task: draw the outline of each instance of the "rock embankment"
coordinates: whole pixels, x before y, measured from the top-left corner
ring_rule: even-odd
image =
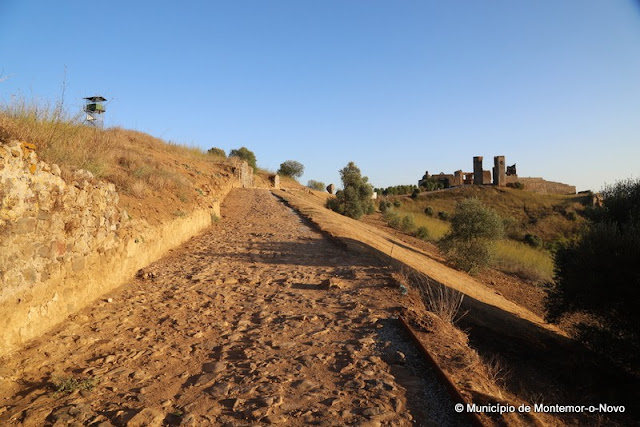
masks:
[[[211,200],[206,206],[162,224],[151,226],[142,218],[133,219],[119,204],[119,196],[114,185],[94,178],[90,172],[82,170],[63,176],[59,167],[38,160],[34,145],[25,142],[11,141],[0,145],[0,328],[3,332],[0,338],[0,356],[16,349],[29,339],[39,335],[72,313],[129,278],[140,268],[157,259],[169,249],[182,243],[210,224],[214,215],[219,215],[219,203],[233,186],[252,186],[252,172],[245,162],[239,162],[232,167],[232,173],[222,175],[214,187],[220,190],[208,196]]]

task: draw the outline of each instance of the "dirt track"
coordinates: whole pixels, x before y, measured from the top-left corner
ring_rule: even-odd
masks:
[[[28,348],[0,362],[0,425],[14,424],[35,425],[78,423],[82,425],[251,425],[257,423],[280,423],[284,425],[425,425],[450,423],[445,414],[453,407],[421,372],[425,370],[414,361],[404,340],[387,320],[396,309],[397,289],[390,287],[389,271],[375,260],[346,252],[309,227],[265,190],[234,190],[225,201],[222,222],[144,270],[145,274],[75,315],[47,335],[31,343]],[[52,384],[60,378],[74,378],[91,389],[76,388],[70,393],[53,393]]]

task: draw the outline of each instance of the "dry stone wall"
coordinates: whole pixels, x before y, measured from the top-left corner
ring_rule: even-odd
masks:
[[[212,215],[220,216],[220,203],[232,187],[249,187],[253,185],[253,171],[244,163],[234,164],[234,170],[219,186],[219,194],[212,195],[208,207],[152,228],[144,219],[131,219],[125,210],[118,206],[119,197],[113,184],[97,180],[87,171],[77,171],[65,182],[58,166],[38,161],[33,145],[24,142],[12,141],[0,146],[0,332],[0,356],[16,350],[27,340],[41,334],[66,317],[133,276],[137,270],[160,258],[166,251],[182,243],[212,223]]]

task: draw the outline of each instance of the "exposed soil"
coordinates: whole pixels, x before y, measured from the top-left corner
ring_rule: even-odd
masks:
[[[508,392],[529,403],[540,403],[597,405],[606,401],[619,405],[626,405],[627,413],[623,415],[581,414],[558,414],[564,423],[579,425],[627,425],[631,422],[637,422],[638,400],[632,397],[637,392],[638,381],[588,350],[580,343],[573,340],[560,328],[546,323],[539,314],[515,302],[517,290],[511,289],[510,293],[497,291],[491,282],[485,284],[466,274],[448,267],[436,254],[399,238],[398,233],[387,232],[384,228],[343,217],[322,207],[317,198],[303,191],[287,191],[277,193],[314,222],[325,232],[354,250],[375,255],[390,262],[399,262],[425,275],[435,282],[465,294],[462,307],[468,312],[457,324],[468,333],[470,344],[486,359],[497,358],[504,369],[502,383]],[[447,370],[446,357],[436,353],[437,361]],[[450,369],[449,374],[457,380],[458,371]],[[509,287],[508,282],[500,286]]]
[[[0,425],[163,425],[250,425],[272,423],[287,425],[458,425],[452,404],[407,347],[406,338],[394,331],[389,319],[398,312],[400,295],[387,267],[372,257],[347,252],[317,232],[265,190],[235,190],[226,198],[221,222],[139,273],[139,277],[74,315],[47,335],[33,341],[22,351],[0,361]],[[68,391],[54,391],[64,383]]]

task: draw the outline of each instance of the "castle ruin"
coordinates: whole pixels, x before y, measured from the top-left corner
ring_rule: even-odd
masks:
[[[541,178],[522,177],[518,177],[516,169],[516,164],[509,166],[506,165],[505,156],[494,156],[493,167],[491,171],[483,169],[483,156],[477,156],[473,157],[473,172],[467,172],[458,170],[451,174],[446,174],[442,172],[436,175],[430,175],[428,170],[418,183],[419,187],[424,185],[428,181],[440,183],[445,188],[456,187],[468,185],[493,185],[498,187],[515,186],[519,182],[526,190],[545,194],[576,194],[576,187],[565,184],[548,181]]]

